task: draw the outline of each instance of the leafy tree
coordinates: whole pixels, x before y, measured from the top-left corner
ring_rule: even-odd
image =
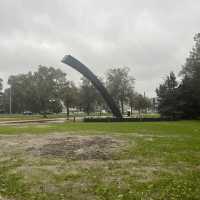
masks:
[[[80,89],[80,98],[79,96],[80,103],[80,107],[83,108],[84,112],[85,112],[89,115],[90,113],[95,111],[95,107],[97,104],[98,95],[99,95],[97,91],[90,81],[84,77],[81,79],[82,81]]]
[[[67,117],[69,117],[70,107],[76,107],[78,105],[78,101],[79,93],[78,89],[72,81],[70,81],[65,83],[61,90],[61,97],[67,110]]]
[[[0,77],[0,112],[3,112],[3,95],[2,91],[3,87],[3,81]]]
[[[96,94],[95,98],[96,104],[96,111],[98,111],[100,115],[102,114],[102,110],[108,110],[106,111],[110,112],[110,109],[100,93],[98,92],[100,91],[96,90]],[[100,77],[97,78],[101,81],[101,82],[104,86],[105,84],[104,80]]]
[[[146,112],[148,108],[152,107],[151,106],[151,102],[150,99],[140,94],[136,93],[134,96],[133,105],[136,111],[137,110],[139,113],[140,115],[142,112]]]
[[[161,115],[165,117],[171,117],[175,118],[178,113],[178,105],[177,92],[178,82],[176,81],[176,77],[174,73],[172,71],[166,78],[163,84],[160,84],[159,88],[156,89],[156,91],[158,98],[158,110]]]
[[[130,74],[130,69],[125,67],[123,68],[115,68],[108,70],[107,74],[106,75],[106,81],[107,87],[111,95],[114,99],[118,105],[120,105],[122,113],[124,113],[124,104],[128,102],[129,93],[133,91],[134,83],[134,79]]]
[[[48,110],[53,113],[58,113],[62,112],[63,107],[62,106],[61,101],[58,97],[57,99],[50,99],[48,105]]]
[[[8,89],[5,89],[2,97],[3,107],[2,105],[3,109],[2,109],[5,113],[9,113],[9,106],[10,92],[10,88],[6,88]]]
[[[2,92],[3,86],[3,79],[0,78],[0,94]]]
[[[38,107],[39,111],[46,111],[48,110],[49,100],[52,99],[56,99],[59,97],[60,89],[65,82],[66,80],[66,74],[61,71],[60,69],[56,69],[52,67],[39,66],[39,67],[38,71],[34,73],[34,77],[33,77],[36,83],[36,95],[38,99]]]
[[[12,111],[15,113],[20,113],[26,110],[29,110],[36,113],[49,111],[53,111],[58,112],[62,110],[60,99],[60,90],[66,81],[66,74],[61,71],[60,69],[56,69],[52,67],[39,66],[38,70],[34,73],[21,74],[9,77],[8,82],[10,86],[10,90],[12,99]],[[8,91],[6,91],[5,100],[8,98]],[[50,102],[53,98],[54,103]]]
[[[11,95],[12,103],[12,112],[14,113],[18,113],[22,112],[25,108],[25,99],[27,94],[26,93],[26,89],[28,85],[26,84],[26,80],[27,76],[23,74],[21,74],[14,76],[10,76],[8,80],[8,83],[10,86],[8,97],[8,100],[10,95]]]
[[[132,116],[133,112],[134,108],[135,108],[136,100],[136,95],[137,95],[133,90],[129,92],[128,99],[128,103],[131,109],[130,115],[131,114]]]

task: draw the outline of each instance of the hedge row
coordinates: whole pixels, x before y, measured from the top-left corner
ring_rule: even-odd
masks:
[[[174,119],[170,118],[121,118],[123,119],[111,117],[101,118],[95,118],[91,117],[89,118],[84,118],[84,122],[154,122],[169,121],[175,121]]]

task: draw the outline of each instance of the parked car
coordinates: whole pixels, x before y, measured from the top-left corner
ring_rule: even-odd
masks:
[[[24,111],[23,114],[26,115],[31,115],[34,114],[30,111]]]

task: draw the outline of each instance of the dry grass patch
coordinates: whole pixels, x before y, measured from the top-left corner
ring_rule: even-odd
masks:
[[[115,138],[110,136],[81,136],[77,135],[55,134],[51,134],[49,135],[31,135],[9,136],[1,136],[0,139],[1,153],[8,153],[17,152],[25,154],[23,155],[46,157],[61,157],[66,159],[75,160],[107,160],[112,159],[113,153],[117,153],[126,142],[120,139]]]

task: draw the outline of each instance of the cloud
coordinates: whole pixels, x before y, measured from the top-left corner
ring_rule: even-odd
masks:
[[[89,66],[99,75],[103,75],[109,67],[114,67],[127,66],[131,68],[131,72],[136,79],[136,89],[141,92],[145,91],[147,95],[154,96],[155,89],[166,74],[172,71],[178,72],[185,59],[193,45],[193,36],[198,30],[200,22],[200,2],[197,0],[190,1],[186,0],[169,1],[151,0],[147,1],[143,0],[112,0],[108,1],[104,0],[99,1],[95,0],[61,0],[53,1],[45,0],[41,1],[37,0],[20,0],[16,1],[10,0],[0,0],[0,75],[6,80],[10,74],[22,73],[36,69],[39,64],[58,67],[68,73],[68,77],[78,81],[79,75],[71,69],[59,62],[65,54],[70,54],[75,56]]]

